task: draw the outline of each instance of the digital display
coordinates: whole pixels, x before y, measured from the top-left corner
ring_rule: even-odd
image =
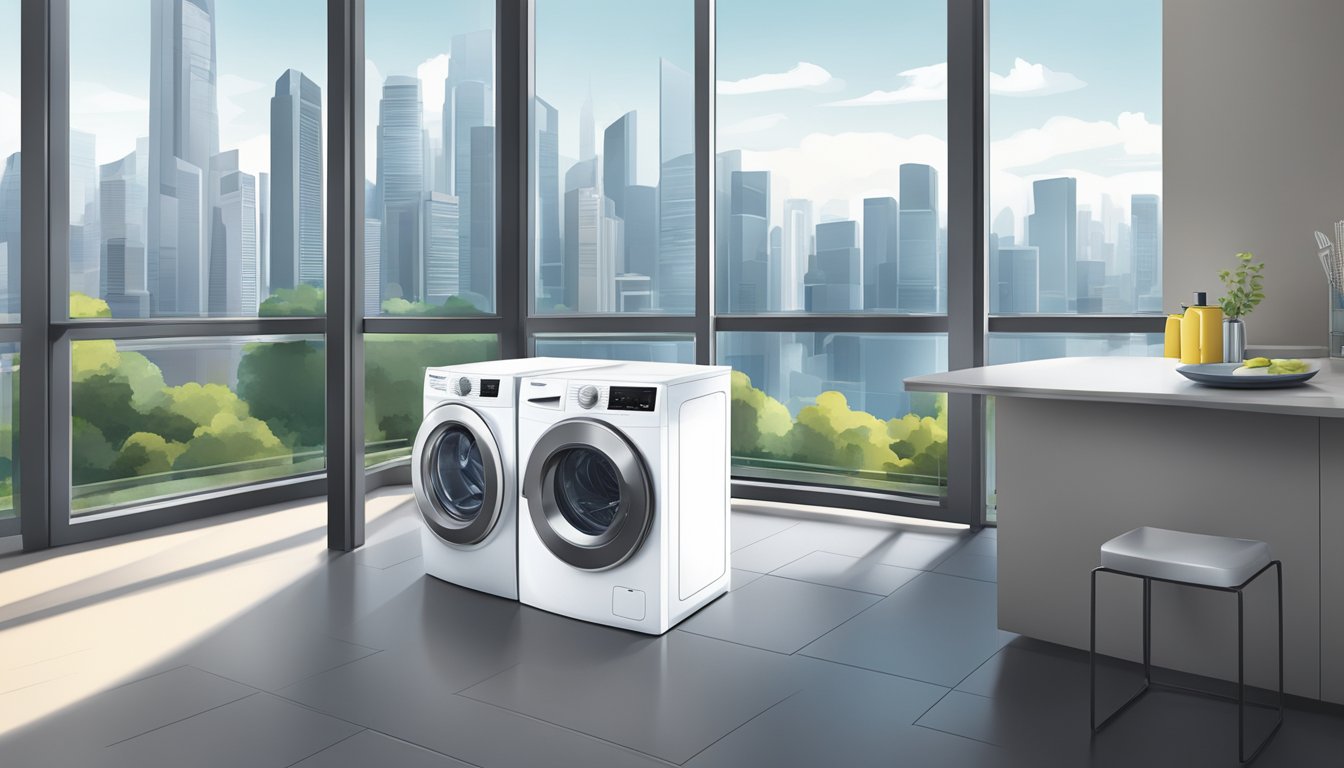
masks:
[[[650,412],[654,410],[656,395],[656,388],[636,387],[614,387],[610,388],[608,404],[608,410],[617,411],[631,411]]]
[[[499,393],[500,380],[496,379],[482,379],[480,396],[484,398],[493,398],[498,397]]]

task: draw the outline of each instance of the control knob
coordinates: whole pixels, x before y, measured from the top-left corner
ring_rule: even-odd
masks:
[[[599,391],[594,385],[585,385],[578,390],[577,396],[578,404],[585,409],[590,409],[596,405],[599,399]]]
[[[459,377],[455,383],[454,388],[455,393],[459,396],[466,396],[470,394],[472,390],[471,381],[466,377]]]

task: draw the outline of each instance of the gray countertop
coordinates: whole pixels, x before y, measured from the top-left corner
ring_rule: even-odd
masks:
[[[1197,384],[1176,373],[1180,361],[1163,358],[1131,357],[1079,357],[1034,361],[976,368],[906,378],[906,390],[1046,399],[1147,404],[1262,412],[1323,417],[1344,418],[1344,361],[1318,359],[1321,370],[1311,381],[1298,387],[1264,390],[1218,389]]]

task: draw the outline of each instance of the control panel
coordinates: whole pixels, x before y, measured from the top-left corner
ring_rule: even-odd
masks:
[[[608,400],[608,410],[618,411],[653,412],[656,402],[656,388],[650,387],[614,386],[610,388]]]
[[[427,389],[431,392],[455,395],[459,398],[469,399],[486,398],[499,399],[501,390],[501,378],[480,378],[465,375],[457,376],[431,372],[427,376]]]

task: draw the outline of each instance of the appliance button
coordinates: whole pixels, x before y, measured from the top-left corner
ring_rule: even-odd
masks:
[[[454,392],[460,396],[466,396],[470,394],[472,390],[471,381],[466,377],[460,377],[455,383]]]
[[[599,397],[598,389],[594,386],[590,385],[585,385],[578,390],[577,396],[578,404],[585,409],[590,409],[597,404]]]

